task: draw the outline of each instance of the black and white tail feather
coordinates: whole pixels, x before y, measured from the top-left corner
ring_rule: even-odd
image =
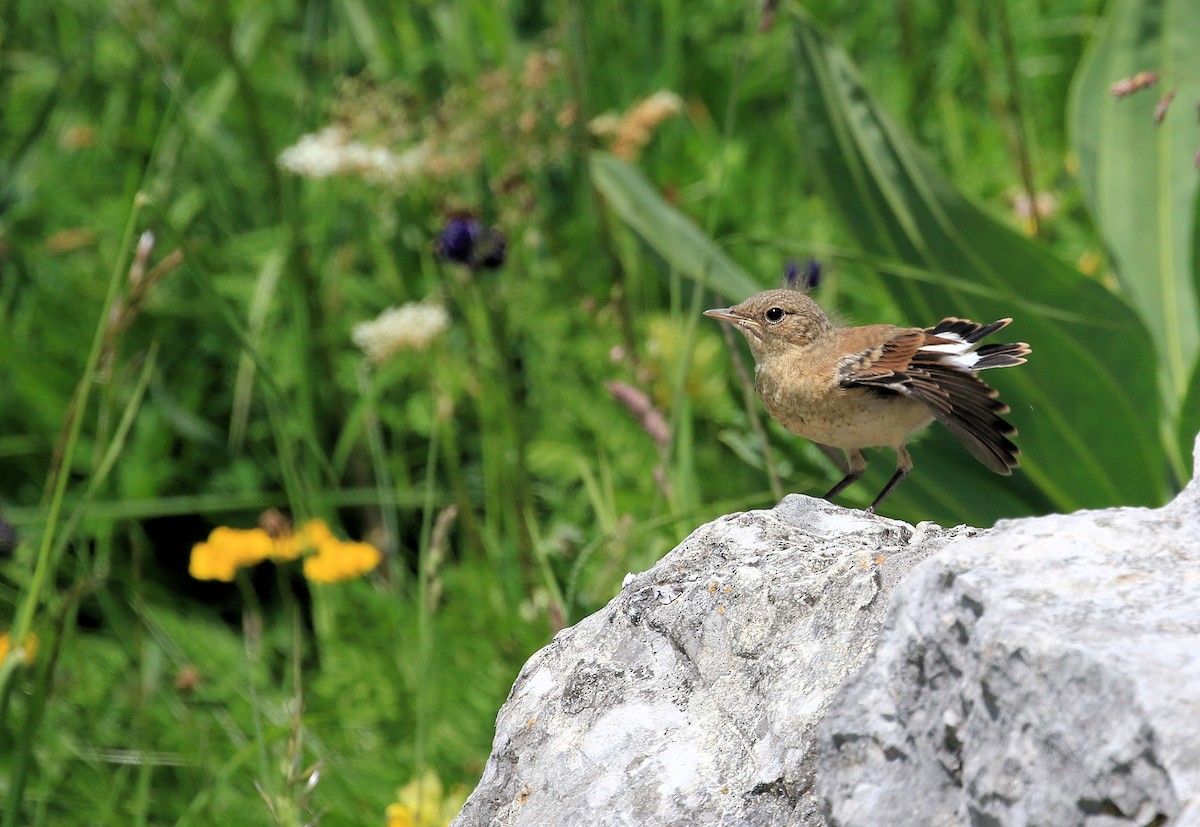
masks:
[[[980,344],[981,340],[1007,326],[1012,320],[1006,318],[984,325],[957,318],[948,318],[925,330],[926,340],[913,354],[907,374],[909,381],[908,394],[926,404],[936,418],[964,444],[972,454],[991,470],[1008,476],[1019,463],[1019,450],[1009,437],[1016,435],[1016,429],[1000,416],[1011,410],[997,398],[997,392],[976,376],[980,370],[1017,366],[1026,362],[1030,349],[1026,343]]]
[[[925,330],[928,335],[951,341],[947,343],[927,343],[921,347],[920,351],[946,354],[948,363],[969,371],[977,371],[985,369],[1017,366],[1026,362],[1025,356],[1031,352],[1026,343],[1009,343],[978,346],[979,341],[1011,324],[1012,318],[1001,319],[987,325],[982,325],[966,320],[948,317],[938,324]]]

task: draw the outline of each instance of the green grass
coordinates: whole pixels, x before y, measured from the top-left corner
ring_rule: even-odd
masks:
[[[1065,123],[1070,85],[1104,8],[1095,0],[1060,3],[957,4],[953,17],[912,2],[783,6],[763,30],[759,3],[426,1],[395,5],[220,2],[194,5],[11,2],[0,21],[0,514],[21,540],[0,562],[0,630],[37,635],[36,656],[0,661],[0,824],[381,824],[398,788],[430,769],[448,785],[473,785],[489,751],[494,717],[522,663],[558,630],[611,600],[625,572],[646,569],[699,524],[733,510],[772,506],[778,491],[822,492],[837,475],[818,451],[766,421],[737,378],[745,349],[697,312],[779,279],[788,258],[818,257],[826,267],[818,298],[857,322],[935,323],[929,314],[1010,313],[1035,350],[1026,376],[998,379],[1032,450],[1026,474],[998,483],[941,435],[915,446],[916,471],[884,509],[902,519],[979,522],[1084,505],[1161,502],[1186,474],[1179,443],[1195,430],[1199,380],[1160,404],[1153,377],[1160,353],[1104,370],[1095,354],[1130,352],[1157,320],[1134,312],[1084,206]],[[375,543],[385,560],[369,577],[324,586],[305,582],[296,565],[261,564],[228,585],[188,577],[188,552],[217,525],[251,528],[268,507],[328,521],[341,537]],[[433,156],[387,185],[353,174],[314,179],[279,165],[281,151],[335,121],[365,141],[401,152],[426,140]],[[371,366],[350,339],[354,326],[390,307],[428,298],[446,307],[450,324],[429,346]],[[665,88],[681,95],[683,110],[655,125],[637,157],[616,161],[587,125]],[[465,209],[507,235],[507,264],[498,272],[438,262],[433,243],[448,216]],[[658,442],[605,388],[613,380],[641,390],[667,423],[670,439]],[[1030,186],[1057,199],[1032,238],[1023,237],[1010,201]],[[1083,438],[1141,412],[1137,433],[1107,455]],[[806,26],[810,16],[851,56],[863,80],[822,73],[842,58]],[[863,506],[890,471],[886,454],[844,501]],[[1100,255],[1094,279],[1071,265]],[[911,180],[880,160],[906,159]],[[960,235],[942,239],[944,211]]]

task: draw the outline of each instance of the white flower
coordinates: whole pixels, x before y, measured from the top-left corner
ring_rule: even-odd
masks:
[[[317,178],[330,177],[338,172],[341,164],[342,150],[349,139],[341,127],[331,126],[318,133],[302,136],[297,143],[283,150],[278,157],[278,164],[287,171],[307,177]]]
[[[369,361],[375,364],[381,364],[401,350],[423,350],[448,326],[449,316],[443,307],[427,300],[386,309],[377,319],[357,324],[352,331],[352,340],[364,353]]]
[[[423,172],[430,153],[428,145],[421,143],[399,153],[382,146],[370,146],[353,139],[347,130],[339,126],[330,126],[319,132],[302,136],[296,144],[283,150],[276,161],[282,168],[295,174],[311,178],[323,178],[339,175],[357,175],[372,183],[397,184],[411,180]]]

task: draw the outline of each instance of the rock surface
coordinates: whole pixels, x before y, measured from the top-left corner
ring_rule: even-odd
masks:
[[[848,681],[820,729],[819,790],[830,824],[845,827],[888,825],[1026,825],[1108,827],[1126,825],[1200,826],[1200,485],[1195,481],[1164,509],[1113,509],[1000,523],[986,535],[952,546],[917,568],[894,592],[887,621],[869,665]]]
[[[805,497],[789,496],[774,509],[728,516],[700,528],[650,570],[630,578],[606,608],[561,633],[525,665],[498,717],[493,751],[480,782],[453,825],[823,825],[814,782],[816,759],[814,732],[844,678],[864,664],[880,630],[890,590],[916,563],[975,529],[909,525]]]
[[[649,571],[630,578],[608,607],[564,631],[526,663],[498,717],[493,754],[454,826],[497,825],[830,825],[834,827],[1034,827],[1200,827],[1200,484],[1194,483],[1162,509],[1115,509],[1003,522],[987,532],[902,523],[792,495],[774,509],[728,516],[700,528]]]

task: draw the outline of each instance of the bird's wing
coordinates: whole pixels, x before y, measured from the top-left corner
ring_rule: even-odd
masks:
[[[998,393],[975,375],[974,370],[1022,363],[1029,347],[1022,345],[993,345],[994,350],[975,358],[984,349],[976,346],[981,337],[1005,325],[999,322],[986,326],[949,318],[936,327],[925,330],[896,328],[863,328],[850,332],[862,337],[864,348],[854,349],[839,361],[839,383],[845,387],[860,387],[903,395],[920,402],[989,469],[1007,476],[1018,463],[1019,450],[1009,438],[1017,431],[1000,416],[1010,409],[996,398]],[[994,363],[979,365],[986,360]]]
[[[838,362],[838,380],[843,385],[870,385],[902,392],[901,386],[908,384],[907,372],[915,355],[928,336],[923,330],[896,328],[880,325],[865,327],[842,330],[846,340],[840,344],[843,355]]]

